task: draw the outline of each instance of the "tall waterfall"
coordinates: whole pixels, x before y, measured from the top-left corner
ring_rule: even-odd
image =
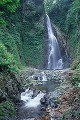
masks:
[[[50,19],[48,15],[46,14],[47,25],[48,35],[48,62],[47,69],[62,69],[63,68],[63,64],[60,50],[59,45],[57,39],[54,35],[53,31],[52,30]]]

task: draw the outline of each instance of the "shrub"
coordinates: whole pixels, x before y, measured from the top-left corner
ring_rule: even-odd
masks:
[[[70,67],[72,68],[70,69],[76,69],[76,68],[80,69],[80,56],[77,56],[74,60]]]
[[[15,71],[18,72],[19,71],[17,65],[17,63],[14,59],[13,55],[11,53],[7,52],[7,48],[3,45],[5,44],[0,43],[0,71],[2,71],[6,70],[11,72]]]
[[[80,84],[80,70],[76,70],[75,73],[73,73],[70,79],[70,80],[72,84],[73,85],[77,85],[79,88]]]

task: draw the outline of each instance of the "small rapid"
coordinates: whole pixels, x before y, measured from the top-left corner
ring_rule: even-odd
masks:
[[[40,103],[41,97],[42,99],[45,94],[40,91],[39,92],[36,97],[33,97],[33,89],[32,91],[29,87],[27,90],[26,88],[26,91],[21,93],[21,100],[23,100],[25,104],[25,107],[29,107],[27,108],[32,107],[36,107],[40,105]]]

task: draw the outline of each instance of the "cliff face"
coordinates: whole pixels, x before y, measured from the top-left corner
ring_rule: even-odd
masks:
[[[69,63],[70,65],[69,60],[69,47],[67,43],[66,36],[65,34],[61,32],[59,28],[54,24],[52,24],[52,25],[55,30],[55,35],[58,41],[60,48],[63,61],[63,65],[65,69],[66,68],[69,67]]]

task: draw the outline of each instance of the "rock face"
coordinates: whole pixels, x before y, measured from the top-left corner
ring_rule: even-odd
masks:
[[[21,89],[20,85],[21,83],[19,78],[17,74],[17,73],[10,74],[8,73],[2,73],[0,77],[1,79],[0,85],[1,83],[0,88],[1,88],[0,91],[0,101],[1,103],[4,99],[5,101],[7,97],[11,99],[15,102],[16,102],[20,99],[20,95],[19,97]]]
[[[0,72],[0,120],[2,119],[6,120],[10,120],[11,117],[11,120],[13,116],[14,118],[15,113],[15,109],[14,102],[15,104],[20,101],[21,86],[21,82],[17,73],[10,73],[6,71],[7,72],[3,71],[5,72]],[[14,120],[16,119],[15,117]]]
[[[52,25],[55,30],[55,36],[56,36],[59,43],[59,44],[61,51],[64,65],[64,69],[65,68],[69,67],[69,48],[67,44],[66,36],[63,32],[62,34],[60,30],[55,24],[52,24]]]

